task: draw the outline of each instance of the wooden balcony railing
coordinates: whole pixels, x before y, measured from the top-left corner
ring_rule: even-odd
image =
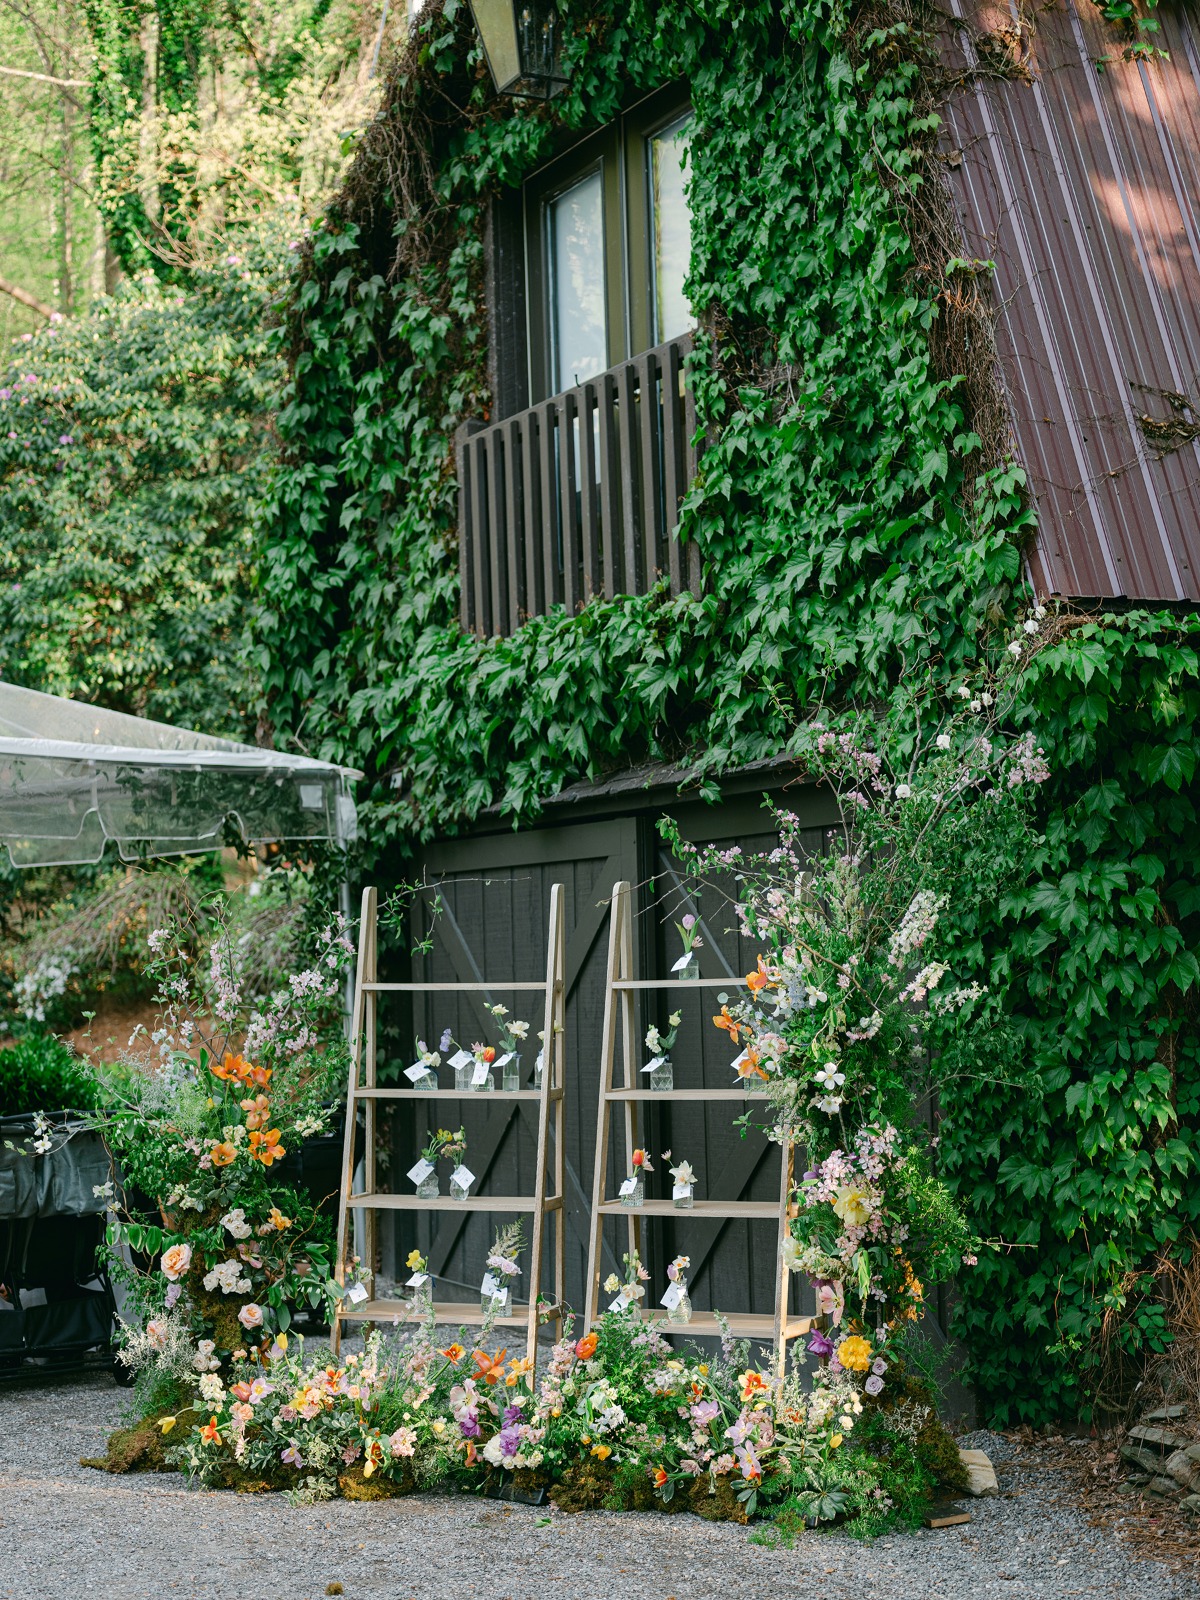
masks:
[[[526,620],[562,603],[571,613],[596,596],[644,593],[665,574],[673,594],[700,588],[699,552],[675,538],[679,505],[695,473],[695,413],[682,366],[691,344],[686,336],[664,344],[517,415],[491,425],[465,424],[458,437],[461,622],[481,637],[514,633]]]

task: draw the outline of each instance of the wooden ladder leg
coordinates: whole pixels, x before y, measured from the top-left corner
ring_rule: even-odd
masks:
[[[350,1198],[352,1192],[356,1125],[358,1076],[363,1042],[363,1027],[366,973],[368,929],[374,930],[377,890],[367,887],[362,896],[351,1025],[351,1057],[349,1065],[335,1266],[335,1280],[340,1288],[344,1286],[346,1254],[349,1234]],[[340,1353],[343,1302],[340,1295],[332,1313],[331,1346],[335,1359]]]
[[[623,1062],[623,1087],[628,1090],[635,1088],[637,1045],[636,1031],[637,1005],[635,992],[623,989],[619,992],[620,1008],[621,1046]],[[627,882],[623,887],[619,945],[617,955],[619,977],[628,980],[634,977],[632,900],[630,886]],[[637,1103],[628,1099],[623,1102],[625,1145],[625,1176],[633,1175],[632,1155],[638,1141],[640,1121]],[[630,1209],[627,1219],[628,1251],[637,1252],[640,1259],[642,1241],[641,1218],[636,1209]]]
[[[790,1271],[783,1261],[783,1244],[789,1229],[789,1204],[794,1181],[794,1145],[790,1143],[781,1147],[781,1174],[780,1213],[777,1244],[775,1313],[775,1349],[777,1369],[781,1379],[786,1373],[788,1309],[790,1286]]]
[[[610,1131],[609,1123],[611,1104],[607,1096],[612,1087],[617,1023],[615,982],[618,976],[621,947],[621,927],[630,886],[626,880],[614,884],[610,906],[610,921],[605,998],[602,1029],[595,1155],[585,1306],[585,1332],[590,1329],[598,1318],[603,1227],[603,1217],[600,1210],[605,1189]]]
[[[537,1351],[538,1311],[547,1214],[549,1116],[552,1094],[561,1077],[562,1036],[557,1027],[562,978],[563,926],[563,886],[555,883],[551,889],[544,1009],[543,1069],[539,1108],[527,1330],[527,1358],[536,1365]],[[556,1169],[561,1148],[561,1132],[558,1128]],[[561,1179],[556,1190],[561,1201],[563,1193]],[[555,1278],[559,1278],[559,1267],[556,1261]]]

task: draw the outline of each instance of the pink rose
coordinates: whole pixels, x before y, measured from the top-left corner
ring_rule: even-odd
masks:
[[[160,1264],[163,1274],[173,1282],[182,1278],[190,1266],[192,1259],[192,1250],[188,1244],[174,1244],[163,1253]]]
[[[261,1327],[263,1323],[263,1312],[261,1307],[255,1303],[248,1303],[242,1307],[238,1314],[238,1320],[248,1331]]]

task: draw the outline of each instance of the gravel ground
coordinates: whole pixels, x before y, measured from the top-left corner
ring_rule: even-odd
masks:
[[[1099,1596],[1109,1600],[1200,1600],[1200,1579],[1143,1559],[1057,1500],[1064,1490],[1061,1475],[1022,1464],[1009,1440],[974,1434],[963,1442],[989,1449],[998,1468],[1003,1497],[970,1502],[971,1524],[960,1528],[890,1536],[867,1546],[838,1534],[806,1534],[791,1551],[751,1543],[749,1529],[680,1516],[590,1514],[577,1516],[460,1497],[416,1497],[370,1504],[340,1502],[294,1507],[281,1498],[192,1491],[177,1476],[110,1477],[78,1465],[79,1456],[98,1454],[129,1401],[105,1376],[61,1381],[53,1387],[0,1390],[0,1596],[8,1600],[320,1600],[331,1582],[341,1583],[347,1600],[544,1600],[555,1595],[567,1600],[740,1600],[810,1596],[831,1600],[1012,1600]]]

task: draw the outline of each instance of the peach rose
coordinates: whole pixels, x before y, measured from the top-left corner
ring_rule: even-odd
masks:
[[[163,1252],[160,1264],[163,1274],[173,1282],[181,1279],[189,1268],[192,1260],[192,1251],[190,1246],[185,1243],[173,1245]]]
[[[238,1314],[238,1320],[248,1331],[261,1327],[263,1322],[263,1312],[261,1307],[255,1303],[248,1303],[241,1308]]]

